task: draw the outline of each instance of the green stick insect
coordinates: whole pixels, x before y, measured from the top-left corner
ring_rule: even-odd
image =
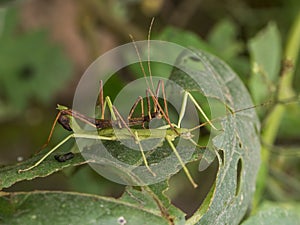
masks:
[[[189,141],[195,146],[199,146],[192,138],[192,132],[205,125],[210,125],[213,129],[218,130],[208,118],[194,97],[188,91],[184,91],[177,123],[171,123],[169,115],[168,106],[166,98],[164,81],[159,81],[155,92],[152,77],[149,59],[148,64],[149,76],[152,89],[151,89],[136,45],[134,45],[139,58],[140,66],[148,86],[146,92],[147,114],[144,113],[144,106],[143,99],[140,95],[133,105],[126,120],[121,116],[117,109],[113,104],[109,96],[103,97],[103,84],[100,80],[99,102],[101,107],[101,116],[99,119],[89,117],[59,104],[57,108],[59,112],[54,122],[47,141],[44,147],[48,144],[50,140],[57,122],[61,124],[67,131],[73,131],[74,125],[71,119],[76,119],[84,123],[97,129],[98,133],[97,135],[84,132],[79,132],[73,133],[68,136],[59,143],[33,165],[27,168],[19,170],[19,172],[26,172],[40,165],[44,160],[61,146],[69,140],[73,138],[94,139],[105,141],[119,141],[131,139],[136,143],[141,153],[143,162],[148,171],[155,177],[156,173],[151,170],[141,142],[148,140],[151,132],[151,138],[158,138],[166,141],[178,160],[192,186],[196,189],[196,184],[175,146],[173,142],[177,137],[181,137]],[[190,129],[181,127],[182,121],[185,115],[188,98],[203,117],[206,122]],[[167,125],[154,129],[145,128],[145,123],[149,123],[154,119],[164,119],[167,123]],[[72,154],[68,153],[67,154],[56,158],[59,161],[63,162],[72,157]],[[141,107],[141,116],[137,117],[132,117],[139,103]],[[106,107],[110,110],[111,119],[104,119]],[[162,90],[163,108],[159,102],[159,91]],[[152,19],[148,35],[148,43],[149,43],[152,24],[154,24]],[[114,129],[118,129],[118,135],[116,136]],[[153,106],[151,108],[151,99]]]
[[[145,165],[151,174],[156,177],[156,175],[151,169],[148,164],[141,142],[150,137],[150,130],[146,128],[143,128],[144,124],[151,121],[153,119],[159,119],[164,118],[167,122],[169,124],[159,129],[151,129],[151,138],[163,138],[167,141],[180,163],[189,180],[194,187],[198,187],[193,179],[181,158],[172,141],[177,137],[181,136],[193,141],[190,137],[192,131],[204,125],[209,124],[214,127],[201,108],[191,94],[187,92],[184,95],[183,102],[180,113],[178,123],[176,124],[171,123],[167,112],[162,107],[158,101],[157,93],[161,85],[164,91],[164,84],[162,81],[158,86],[156,95],[149,89],[146,91],[150,93],[154,106],[154,110],[145,116],[144,117],[143,102],[141,97],[139,97],[131,109],[128,117],[128,121],[125,121],[111,101],[108,95],[104,101],[100,98],[103,103],[101,108],[102,112],[101,119],[90,118],[64,106],[58,105],[59,112],[55,120],[48,138],[47,143],[49,142],[54,130],[55,125],[58,121],[66,130],[72,131],[73,130],[71,121],[72,117],[82,121],[82,122],[98,129],[98,136],[85,133],[74,133],[68,136],[59,143],[33,165],[18,172],[23,172],[28,171],[36,167],[40,164],[50,155],[71,138],[77,138],[96,139],[110,141],[119,141],[123,139],[134,139],[138,145]],[[206,119],[207,122],[191,129],[181,128],[180,124],[184,116],[186,104],[188,97],[194,102],[196,106]],[[139,102],[141,103],[142,113],[142,117],[132,117],[132,115]],[[104,113],[106,105],[108,106],[112,120],[104,119]],[[102,82],[100,82],[100,94],[99,96],[103,96]],[[130,127],[139,125],[143,127],[141,129],[133,129]],[[118,131],[118,136],[115,135],[113,127],[117,127]],[[58,161],[65,161],[65,158],[61,156],[60,158],[56,157]],[[66,156],[68,158],[72,156],[69,152]],[[162,129],[167,129],[167,132],[162,132]],[[148,109],[152,107],[148,103]],[[146,103],[150,102],[149,97]],[[164,101],[166,105],[166,100],[164,97]]]

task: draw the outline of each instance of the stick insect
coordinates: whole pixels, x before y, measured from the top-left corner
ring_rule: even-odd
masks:
[[[59,112],[52,126],[46,145],[48,144],[52,136],[56,123],[60,123],[67,131],[72,131],[71,117],[75,118],[86,124],[99,129],[99,136],[97,137],[85,134],[76,134],[74,133],[68,136],[46,154],[32,166],[18,171],[23,172],[28,171],[36,167],[40,164],[51,154],[55,151],[63,144],[72,138],[82,138],[115,141],[122,139],[122,138],[127,139],[131,137],[137,142],[141,152],[144,164],[152,175],[156,176],[149,166],[141,144],[139,143],[149,137],[149,133],[145,127],[144,129],[144,124],[155,118],[157,119],[165,118],[168,123],[167,127],[171,128],[165,134],[157,130],[154,134],[156,138],[165,138],[169,145],[176,155],[188,178],[194,187],[198,187],[193,179],[172,142],[177,137],[181,135],[188,138],[192,130],[180,128],[180,123],[184,115],[185,106],[183,102],[178,124],[172,124],[169,119],[167,109],[166,98],[164,98],[164,110],[158,101],[158,92],[161,86],[164,94],[164,82],[159,83],[155,95],[150,89],[146,91],[151,96],[154,107],[153,113],[151,112],[150,97],[147,98],[148,115],[144,115],[143,99],[139,97],[132,107],[128,117],[128,121],[125,121],[111,101],[108,95],[103,102],[103,91],[102,80],[100,83],[100,92],[99,97],[101,104],[101,118],[99,119],[90,118],[64,106],[58,105]],[[115,126],[120,129],[127,130],[127,136],[126,134],[116,137],[111,128]],[[138,104],[141,104],[142,112],[142,117],[132,117],[133,114]],[[104,113],[107,104],[111,114],[112,120],[104,119]],[[59,161],[65,161],[65,157],[54,156]],[[142,129],[131,129],[132,126],[136,126],[139,125],[143,127]],[[187,93],[184,98],[184,102],[186,102],[189,95]],[[68,157],[72,158],[72,155],[68,153]],[[204,125],[203,123],[194,129]],[[211,123],[206,116],[208,123]]]
[[[150,130],[144,126],[144,125],[154,119],[163,119],[167,122],[166,126],[156,129],[154,133],[156,137],[164,139],[168,144],[177,158],[187,177],[191,184],[196,188],[197,185],[186,166],[176,148],[173,142],[175,138],[182,137],[190,141],[196,146],[198,144],[193,141],[191,132],[205,125],[209,124],[213,129],[217,129],[208,118],[194,97],[188,91],[184,91],[182,99],[181,107],[177,123],[171,123],[169,115],[168,106],[165,93],[165,85],[163,81],[159,82],[155,92],[152,77],[149,55],[148,56],[148,69],[150,82],[148,82],[147,76],[144,68],[142,64],[140,55],[137,47],[135,44],[134,46],[139,59],[141,69],[147,83],[148,87],[146,91],[147,99],[147,114],[144,113],[144,106],[143,99],[140,95],[133,105],[128,116],[127,121],[121,116],[117,109],[112,103],[109,96],[103,97],[103,85],[101,80],[100,85],[99,100],[101,107],[101,118],[97,119],[86,116],[64,106],[58,105],[59,112],[54,122],[45,146],[49,143],[50,140],[57,122],[61,124],[66,130],[73,131],[72,126],[71,119],[74,118],[82,122],[95,128],[99,131],[97,136],[93,135],[74,133],[68,136],[59,143],[33,165],[27,168],[19,170],[19,172],[23,172],[28,171],[36,167],[40,164],[51,154],[55,151],[62,145],[72,138],[78,138],[97,139],[111,141],[117,141],[121,139],[133,139],[139,147],[144,165],[155,178],[156,174],[151,169],[149,165],[141,143],[150,136],[146,133]],[[185,112],[188,99],[193,103],[195,107],[201,114],[204,118],[206,122],[191,129],[183,128],[180,126],[185,115]],[[112,127],[126,131],[128,135],[123,135],[116,137],[113,131]],[[140,103],[142,113],[140,117],[133,117],[133,114]],[[111,115],[111,119],[104,119],[104,113],[107,106]],[[163,98],[163,108],[159,102],[159,91],[161,90]],[[148,36],[148,44],[150,39],[151,28],[153,24],[153,19],[150,25]],[[143,128],[131,128],[135,126],[140,126]],[[161,129],[164,129],[168,132],[161,132]],[[153,107],[151,109],[151,99]],[[150,48],[150,43],[147,47]]]

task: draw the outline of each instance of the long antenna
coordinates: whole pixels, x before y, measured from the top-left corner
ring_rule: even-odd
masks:
[[[138,49],[134,39],[132,35],[130,33],[129,36],[131,39],[135,49],[137,55],[139,60],[139,64],[142,71],[144,77],[146,81],[147,86],[150,87],[147,77],[147,75],[146,75],[144,67],[143,68],[141,57]]]
[[[282,104],[290,104],[295,102],[299,102],[299,95],[297,95],[292,97],[280,100],[270,100],[263,103],[262,103],[248,107],[240,109],[233,111],[229,108],[227,106],[227,108],[230,112],[232,114],[238,113],[243,111],[253,109],[255,108],[264,106],[275,103]],[[223,116],[222,116],[215,118],[207,121],[201,124],[190,129],[189,128],[189,132],[191,132],[199,128],[207,125],[208,124],[221,118],[223,118]]]
[[[232,112],[235,113],[240,112],[242,111],[251,109],[267,105],[275,103],[276,105],[276,103],[281,104],[288,104],[296,102],[300,101],[299,100],[299,95],[297,95],[289,98],[278,100],[271,100],[255,105],[245,108],[239,109],[235,111]]]
[[[147,45],[148,51],[148,68],[150,80],[152,87],[152,91],[154,91],[154,86],[152,78],[152,74],[150,62],[150,41],[151,33],[154,21],[155,18],[153,17],[151,21],[148,33],[147,43],[148,47]]]
[[[153,17],[150,24],[147,39],[147,61],[149,76],[150,78],[151,88],[154,93],[154,86],[152,76],[151,66],[150,59],[150,41],[151,33],[155,18]],[[131,39],[135,49],[137,55],[139,60],[139,64],[147,85],[149,89],[150,87],[150,86],[147,75],[143,66],[140,53],[133,37],[130,33],[129,35],[130,39]]]

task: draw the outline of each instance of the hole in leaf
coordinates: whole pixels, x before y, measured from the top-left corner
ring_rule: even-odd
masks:
[[[29,65],[26,65],[22,67],[19,73],[19,77],[22,81],[26,81],[30,80],[34,77],[35,71],[33,67]]]
[[[189,163],[187,166],[190,171],[194,173],[192,175],[198,185],[198,188],[193,188],[191,184],[187,180],[183,170],[182,170],[177,174],[171,178],[169,182],[170,186],[167,192],[167,194],[172,201],[173,205],[174,205],[186,213],[186,218],[191,217],[197,210],[206,198],[212,198],[208,194],[212,188],[215,188],[214,184],[216,179],[217,174],[219,165],[217,158],[215,159],[205,171],[198,172],[198,162]]]
[[[242,144],[239,140],[239,148],[242,148]]]
[[[235,195],[237,196],[239,194],[240,190],[241,182],[242,166],[242,160],[240,157],[237,164],[237,168],[236,170],[237,174],[236,179],[236,191]]]
[[[223,150],[219,150],[218,153],[221,159],[222,166],[223,165],[225,164],[224,159],[224,151]]]

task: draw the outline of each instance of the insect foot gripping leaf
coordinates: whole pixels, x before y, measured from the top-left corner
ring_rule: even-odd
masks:
[[[253,105],[250,96],[241,81],[233,71],[223,62],[219,59],[213,56],[198,50],[190,50],[182,53],[177,60],[177,68],[173,70],[170,79],[178,84],[194,96],[201,94],[212,101],[208,100],[211,110],[211,116],[217,109],[210,103],[214,101],[223,106],[223,115],[217,117],[220,124],[219,133],[213,136],[211,131],[210,145],[218,157],[219,166],[215,182],[202,205],[188,221],[188,224],[238,224],[244,216],[252,199],[255,187],[255,182],[260,160],[260,144],[258,135],[260,126],[256,113],[253,109],[247,110],[239,110]],[[211,119],[212,123],[216,123],[217,119]]]

